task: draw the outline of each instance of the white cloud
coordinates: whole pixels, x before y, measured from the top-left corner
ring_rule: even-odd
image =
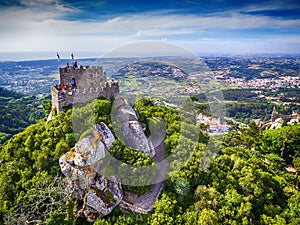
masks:
[[[60,2],[57,0],[21,0],[19,1],[21,5],[32,7],[33,6],[38,6],[48,4],[57,4]]]
[[[185,15],[173,14],[169,12],[159,12],[139,14],[131,14],[124,16],[118,16],[108,20],[78,21],[73,21],[62,19],[67,15],[78,12],[77,9],[70,8],[64,5],[58,0],[21,0],[22,4],[28,7],[13,7],[8,10],[0,10],[0,47],[1,51],[48,51],[65,50],[67,51],[71,49],[81,51],[85,50],[89,51],[94,50],[107,50],[116,46],[137,40],[150,39],[154,39],[159,40],[164,38],[176,42],[179,36],[188,36],[193,40],[189,46],[203,45],[209,43],[201,38],[206,32],[215,33],[229,32],[233,30],[245,29],[268,28],[300,28],[300,20],[285,19],[287,20],[263,16],[242,14],[238,11],[230,11],[206,15]],[[246,41],[241,41],[227,42],[228,46],[238,46],[247,44]],[[215,40],[216,46],[226,42],[221,36],[219,39]]]
[[[62,3],[62,1],[58,0],[19,0],[20,4],[21,5],[27,8],[36,9],[40,10],[41,12],[44,11],[49,10],[53,12],[55,12],[55,11],[59,13],[64,12],[71,12],[78,11],[78,9],[73,8]]]
[[[192,51],[196,53],[230,53],[234,54],[251,53],[299,53],[300,49],[294,46],[300,46],[300,35],[287,36],[281,35],[275,35],[267,38],[249,38],[241,40],[242,39],[232,39],[212,38],[206,38],[200,39],[194,42],[190,42],[180,41],[177,43],[184,46]]]

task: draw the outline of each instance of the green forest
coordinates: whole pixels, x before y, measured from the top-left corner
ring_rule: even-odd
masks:
[[[226,116],[243,123],[248,124],[255,119],[259,119],[262,121],[266,121],[270,119],[273,108],[275,107],[278,113],[282,115],[291,115],[294,111],[299,113],[299,107],[298,103],[300,100],[300,88],[279,88],[274,90],[272,89],[238,88],[236,89],[228,89],[222,90],[222,92],[226,106]],[[208,106],[207,96],[203,93],[196,96],[192,96],[193,101],[196,101],[204,106]],[[204,114],[209,115],[209,107],[204,110]],[[274,100],[267,100],[266,96],[271,98]],[[266,97],[260,97],[258,93],[263,95]],[[281,104],[275,104],[274,101],[277,101]],[[214,104],[212,101],[210,104]]]
[[[44,118],[48,111],[43,110],[51,108],[50,103],[50,96],[48,95],[40,99],[37,98],[33,95],[29,96],[25,96],[19,93],[0,87],[0,145],[2,144],[11,137],[21,131],[26,127],[34,123],[38,120]]]
[[[52,120],[47,123],[44,118],[27,127],[0,147],[0,224],[92,224],[96,225],[105,224],[148,224],[152,225],[159,224],[171,225],[180,224],[199,224],[203,225],[218,224],[279,224],[300,224],[300,199],[298,173],[300,169],[300,124],[287,125],[275,130],[259,130],[255,124],[250,124],[249,128],[236,132],[232,132],[223,137],[209,137],[205,134],[188,119],[180,121],[179,111],[159,106],[154,106],[150,100],[141,100],[134,106],[138,113],[140,122],[147,126],[156,117],[163,119],[167,125],[165,145],[167,155],[173,155],[173,161],[170,165],[169,179],[165,181],[164,188],[154,206],[153,210],[146,214],[136,214],[121,211],[117,206],[111,214],[92,223],[87,222],[84,218],[75,216],[73,211],[74,203],[71,197],[66,195],[61,182],[63,176],[60,171],[58,160],[60,156],[75,146],[75,136],[72,127],[72,107],[60,113]],[[133,165],[154,164],[149,156],[143,156],[137,151],[122,145],[116,140],[111,151],[116,158]],[[102,99],[98,99],[93,102],[95,111],[95,122],[103,121],[111,128],[110,114],[112,103]],[[188,130],[199,129],[195,151],[190,154],[189,147],[191,142]],[[125,187],[137,193],[143,193],[147,188]],[[207,144],[213,139],[215,140],[208,150]],[[187,135],[180,132],[182,127],[186,130]],[[185,161],[179,159],[187,157]],[[80,113],[85,113],[83,108]]]

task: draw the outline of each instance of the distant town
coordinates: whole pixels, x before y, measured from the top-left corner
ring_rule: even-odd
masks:
[[[196,96],[200,102],[205,100],[206,85],[214,81],[224,93],[224,100],[229,108],[227,118],[228,123],[220,122],[219,118],[213,118],[208,115],[198,114],[198,124],[202,123],[210,126],[205,130],[209,133],[223,133],[234,127],[234,122],[250,122],[244,118],[248,117],[252,119],[268,120],[273,106],[285,106],[280,110],[286,110],[286,114],[299,109],[300,103],[300,57],[291,55],[287,56],[273,55],[265,56],[207,56],[201,58],[201,63],[197,62],[191,66],[191,70],[187,70],[165,63],[159,63],[155,61],[143,61],[139,62],[135,59],[101,59],[97,61],[103,66],[105,72],[106,70],[108,79],[113,79],[120,80],[120,89],[122,93],[136,94],[140,91],[146,93],[146,97],[153,95],[164,98],[165,105],[175,107],[174,102],[169,101],[176,96]],[[28,61],[14,62],[0,62],[0,86],[10,90],[13,90],[28,95],[34,94],[39,97],[49,94],[51,86],[58,83],[58,68],[72,62],[71,60],[63,59],[59,62],[53,59],[51,60]],[[93,64],[97,59],[78,59],[78,65],[86,65]],[[256,109],[257,115],[249,111],[249,107],[249,102],[263,108]],[[182,63],[183,59],[176,59],[175,65],[182,65],[185,69],[187,64]],[[115,64],[124,65],[120,68],[116,68]],[[200,69],[204,66],[207,69]],[[245,106],[248,108],[245,112]]]
[[[242,88],[246,87],[261,88],[300,88],[300,57],[270,56],[260,57],[248,56],[250,57],[235,56],[230,57],[204,57],[202,58],[210,70],[195,75],[205,77],[227,84]],[[26,94],[39,93],[49,93],[51,85],[55,83],[58,78],[58,67],[63,65],[69,60],[63,60],[59,63],[55,60],[38,60],[40,61],[0,62],[0,86],[5,87],[10,90],[15,90]],[[125,66],[122,70],[117,71],[119,74],[125,71],[134,74],[159,76],[161,75],[176,79],[185,78],[187,75],[180,69],[157,63],[150,65],[150,64],[142,66],[135,62],[134,64]],[[103,58],[103,63],[107,66],[106,70],[110,70],[114,63],[111,59],[109,64]],[[78,60],[79,64],[88,60]],[[192,89],[188,87],[187,91],[193,93]],[[89,59],[90,63],[96,59]]]

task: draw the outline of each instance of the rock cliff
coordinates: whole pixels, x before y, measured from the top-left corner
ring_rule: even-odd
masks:
[[[119,129],[114,130],[118,137],[122,139],[123,142],[129,147],[135,148],[144,153],[148,153],[152,158],[155,156],[155,151],[152,141],[148,140],[145,134],[141,125],[138,121],[138,117],[136,113],[132,107],[128,105],[125,101],[121,99],[115,100],[113,115],[112,114],[113,120],[118,125],[114,125]]]
[[[105,158],[115,138],[112,132],[103,122],[95,125],[91,128],[91,134],[81,139],[72,150],[63,155],[59,160],[59,164],[62,172],[65,175],[64,184],[68,193],[73,195],[76,201],[75,213],[79,216],[84,215],[89,221],[93,221],[97,218],[107,215],[123,200],[123,192],[121,182],[117,176],[111,176],[107,180],[103,175],[106,169]],[[128,146],[137,149],[143,153],[147,153],[153,158],[155,154],[155,150],[151,141],[147,139],[142,127],[138,121],[137,115],[133,108],[121,101],[122,104],[117,107],[113,115],[113,120],[119,129],[114,130],[117,135]]]
[[[79,216],[83,214],[89,221],[93,221],[98,217],[102,217],[110,213],[113,209],[116,206],[120,203],[123,197],[122,187],[117,177],[111,176],[109,180],[108,180],[98,172],[103,168],[103,159],[115,138],[110,130],[103,122],[94,126],[92,129],[91,135],[89,135],[78,142],[73,150],[66,153],[59,159],[59,163],[62,172],[65,176],[64,183],[68,193],[72,193],[76,200],[77,204],[74,212]]]

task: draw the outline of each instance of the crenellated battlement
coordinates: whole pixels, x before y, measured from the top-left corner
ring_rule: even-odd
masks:
[[[106,74],[101,66],[91,66],[76,68],[66,66],[68,67],[60,68],[59,67],[60,73],[59,83],[62,85],[71,85],[71,81],[74,77],[75,80],[81,81],[81,82],[77,84],[82,87],[85,85],[94,85],[92,86],[98,85],[103,86],[106,81]]]
[[[77,68],[69,66],[59,68],[60,73],[59,80],[59,84],[51,87],[52,101],[52,108],[55,108],[58,112],[62,111],[64,106],[72,105],[75,103],[85,103],[91,101],[96,98],[102,96],[109,100],[113,96],[116,98],[119,94],[119,85],[117,81],[112,80],[111,82],[107,82],[106,74],[103,70],[102,66],[87,66],[85,67],[81,66]]]

